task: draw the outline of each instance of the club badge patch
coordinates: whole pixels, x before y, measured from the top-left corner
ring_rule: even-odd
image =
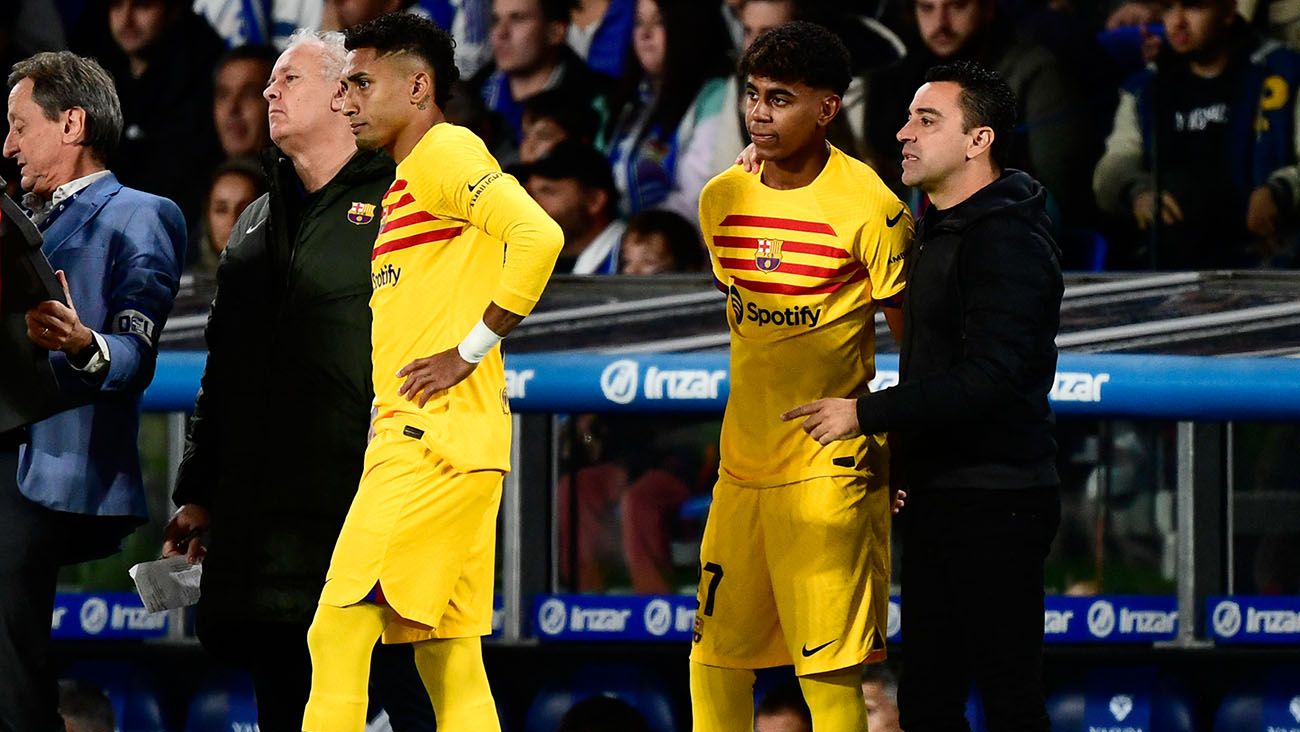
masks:
[[[353,202],[351,207],[348,212],[347,217],[350,222],[356,225],[364,225],[369,223],[373,220],[376,208],[374,204],[359,202]]]
[[[759,239],[755,257],[755,262],[758,270],[765,272],[775,271],[781,265],[782,240],[768,239]]]

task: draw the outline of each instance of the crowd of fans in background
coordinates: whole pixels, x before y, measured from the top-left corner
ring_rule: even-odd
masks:
[[[1296,84],[1300,79],[1300,32],[1282,7],[1251,0],[1125,0],[1115,6],[1066,0],[411,0],[17,0],[18,11],[0,17],[0,60],[7,65],[36,51],[66,48],[97,58],[114,76],[125,115],[124,140],[112,167],[126,185],[172,198],[191,226],[190,270],[213,271],[235,215],[266,188],[259,156],[269,144],[263,88],[276,54],[296,27],[338,29],[393,11],[424,13],[455,32],[461,77],[448,110],[450,120],[471,127],[562,225],[568,240],[559,271],[578,275],[703,271],[703,246],[694,232],[699,190],[745,146],[744,83],[734,73],[734,58],[762,31],[797,18],[834,28],[851,50],[854,79],[830,136],[834,145],[870,163],[921,214],[928,202],[901,184],[897,132],[924,71],[935,62],[972,57],[1004,73],[1018,95],[1020,116],[1012,163],[1045,183],[1068,270],[1291,267],[1295,262],[1296,214],[1300,201]]]

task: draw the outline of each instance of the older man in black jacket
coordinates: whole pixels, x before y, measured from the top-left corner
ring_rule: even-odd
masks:
[[[205,564],[196,629],[206,649],[252,672],[262,732],[299,731],[312,675],[306,639],[335,543],[361,475],[372,398],[370,347],[370,256],[380,226],[382,198],[394,178],[395,164],[383,153],[357,152],[347,118],[340,113],[339,79],[346,56],[341,35],[300,32],[276,62],[266,89],[271,137],[278,147],[266,155],[270,192],[250,204],[237,221],[217,272],[217,292],[206,330],[209,354],[173,498],[180,508],[165,531],[164,554],[184,554]],[[406,646],[376,652],[376,698],[387,707],[396,730],[432,729],[432,709]]]
[[[823,443],[860,434],[889,431],[897,448],[892,484],[907,488],[902,557],[903,631],[906,643],[899,697],[902,727],[911,732],[967,729],[963,709],[972,678],[981,690],[990,730],[1049,730],[1042,685],[1043,563],[1060,517],[1050,394],[1054,379],[1062,284],[1058,250],[1049,232],[1044,188],[1026,174],[1002,168],[1003,147],[1015,122],[1015,94],[1000,77],[976,65],[961,63],[932,69],[914,99],[898,139],[903,143],[903,180],[928,194],[933,205],[920,222],[906,296],[899,386],[855,399],[825,399],[791,410],[784,418],[805,417],[805,430]]]

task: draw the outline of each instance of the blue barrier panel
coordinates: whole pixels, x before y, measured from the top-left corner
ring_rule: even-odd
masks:
[[[1207,600],[1206,613],[1211,637],[1217,642],[1223,644],[1300,644],[1300,596],[1234,596],[1230,597],[1212,597]]]
[[[656,641],[689,641],[692,636],[697,605],[696,597],[684,595],[598,595],[548,594],[535,597],[533,605],[533,632],[538,638],[548,641],[606,641],[633,642]],[[1087,597],[1047,596],[1045,600],[1044,635],[1046,643],[1148,643],[1173,639],[1177,632],[1176,598],[1169,596],[1101,596]],[[901,605],[898,596],[893,596],[888,611],[887,640],[893,644],[901,641]]]
[[[138,596],[132,593],[89,593],[61,592],[56,594],[50,635],[56,639],[136,639],[159,638],[167,635],[169,619],[168,613],[149,613]]]
[[[1054,409],[1062,415],[1117,416],[1197,420],[1300,419],[1300,360],[1280,358],[1233,358],[1104,354],[1062,354],[1052,395]],[[728,394],[728,356],[723,352],[673,354],[528,353],[507,357],[507,387],[513,409],[520,412],[615,411],[650,412],[721,412]],[[154,411],[185,411],[191,409],[205,358],[196,352],[164,352],[159,357],[158,374],[145,395],[145,408]],[[871,387],[879,390],[897,383],[897,354],[883,354],[877,358],[878,374]]]
[[[1176,598],[1172,596],[1097,596],[1081,597],[1048,595],[1045,599],[1044,638],[1047,643],[1146,643],[1171,640],[1177,635],[1178,619]]]

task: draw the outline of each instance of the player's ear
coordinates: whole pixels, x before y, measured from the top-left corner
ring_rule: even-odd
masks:
[[[434,96],[434,81],[432,73],[426,70],[419,70],[412,75],[410,93],[411,103],[423,109],[431,102]]]
[[[832,94],[823,98],[821,102],[818,117],[818,125],[827,127],[839,112],[842,105],[842,98],[838,95]]]
[[[983,154],[989,153],[995,137],[995,134],[992,128],[986,126],[973,129],[970,134],[971,135],[966,155],[968,160],[973,159]]]

